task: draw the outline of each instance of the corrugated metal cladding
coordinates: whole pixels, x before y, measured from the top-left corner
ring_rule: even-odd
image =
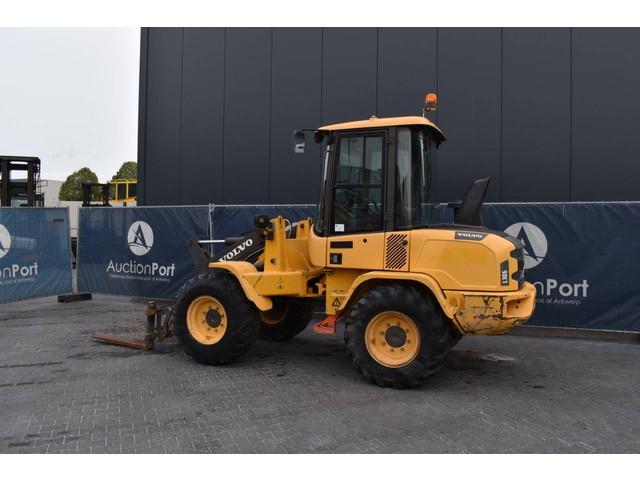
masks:
[[[473,178],[491,175],[490,201],[640,200],[640,29],[472,28],[151,28],[142,30],[139,161],[140,203],[150,205],[224,203],[315,203],[319,197],[320,151],[314,143],[305,155],[292,154],[291,134],[294,128],[313,128],[323,124],[377,116],[419,114],[425,91],[438,91],[441,107],[435,119],[449,138],[440,151],[440,200],[460,199]]]

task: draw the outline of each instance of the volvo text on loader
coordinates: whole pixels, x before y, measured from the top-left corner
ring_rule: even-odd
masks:
[[[313,308],[321,300],[326,319],[313,327],[318,333],[336,333],[336,322],[344,322],[345,348],[355,367],[368,379],[383,387],[408,388],[422,383],[442,366],[449,349],[465,334],[501,335],[530,318],[535,306],[535,288],[524,280],[523,249],[519,241],[502,232],[488,230],[482,224],[479,211],[489,179],[474,181],[464,201],[454,205],[454,224],[440,223],[440,207],[435,201],[436,150],[446,137],[425,115],[436,107],[436,95],[427,94],[423,116],[377,118],[325,126],[314,131],[315,141],[324,143],[321,194],[316,220],[306,219],[293,223],[281,217],[256,216],[254,232],[225,240],[227,248],[213,257],[194,240],[189,245],[199,274],[184,284],[175,303],[174,328],[186,351],[199,362],[215,365],[229,363],[248,351],[258,338],[284,342],[304,330],[312,318]],[[299,152],[305,149],[304,131],[294,133],[294,149]]]

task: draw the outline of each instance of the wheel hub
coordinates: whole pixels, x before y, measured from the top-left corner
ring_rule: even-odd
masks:
[[[384,335],[386,343],[390,346],[394,348],[399,348],[405,345],[407,339],[407,335],[405,331],[401,327],[396,325],[392,325],[391,327],[387,328]]]
[[[210,328],[215,328],[219,327],[222,321],[222,318],[218,310],[216,310],[212,308],[210,308],[207,312],[205,318],[206,322]]]

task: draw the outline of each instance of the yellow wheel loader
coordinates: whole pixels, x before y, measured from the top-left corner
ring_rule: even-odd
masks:
[[[313,327],[317,333],[336,333],[336,322],[343,322],[346,348],[355,368],[368,379],[383,387],[406,388],[420,385],[443,365],[449,349],[464,335],[501,335],[530,318],[535,306],[535,288],[524,280],[523,245],[516,239],[500,231],[490,231],[481,224],[480,209],[490,179],[479,179],[470,186],[464,201],[453,204],[454,224],[440,223],[440,206],[435,203],[436,150],[445,139],[440,129],[425,116],[436,107],[437,97],[428,93],[422,116],[378,118],[324,126],[313,131],[316,142],[324,144],[321,195],[316,220],[306,219],[293,223],[281,217],[256,216],[254,232],[224,240],[228,248],[214,257],[195,240],[189,246],[199,274],[187,282],[179,292],[174,311],[174,328],[187,353],[199,362],[216,365],[229,363],[248,351],[258,338],[284,342],[304,330],[312,318],[313,306],[320,302],[326,318]],[[305,151],[305,131],[295,131],[294,151]]]

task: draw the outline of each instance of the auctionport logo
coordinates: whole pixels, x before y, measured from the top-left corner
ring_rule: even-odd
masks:
[[[572,305],[576,306],[581,304],[583,299],[587,298],[589,285],[588,280],[584,279],[578,282],[563,282],[555,278],[546,278],[532,282],[539,294],[537,303]],[[548,242],[545,234],[539,227],[531,223],[521,222],[510,225],[504,232],[520,240],[524,247],[524,266],[525,270],[534,268],[542,262],[548,253]]]
[[[175,275],[176,263],[165,264],[161,264],[157,262],[143,263],[137,260],[131,259],[122,262],[110,260],[106,268],[106,272],[113,278],[118,278],[130,280],[137,280],[168,281]],[[150,225],[143,221],[134,221],[129,228],[127,236],[127,242],[130,252],[139,257],[145,255],[150,252],[154,243],[154,234]]]
[[[11,246],[11,237],[9,232],[4,225],[0,224],[0,258],[2,258],[8,253]]]
[[[547,239],[543,231],[533,223],[519,222],[508,227],[505,232],[521,241],[524,246],[524,268],[529,269],[533,268],[540,264],[544,259],[547,253],[548,247]]]
[[[0,269],[0,285],[11,284],[28,281],[33,281],[38,275],[39,267],[37,261],[36,261],[31,264],[4,264]],[[10,249],[12,241],[10,233],[4,225],[0,224],[0,258],[6,256]]]
[[[147,254],[151,249],[153,245],[154,239],[153,231],[149,224],[143,221],[136,221],[130,226],[127,238],[130,251],[137,256],[142,256]]]

